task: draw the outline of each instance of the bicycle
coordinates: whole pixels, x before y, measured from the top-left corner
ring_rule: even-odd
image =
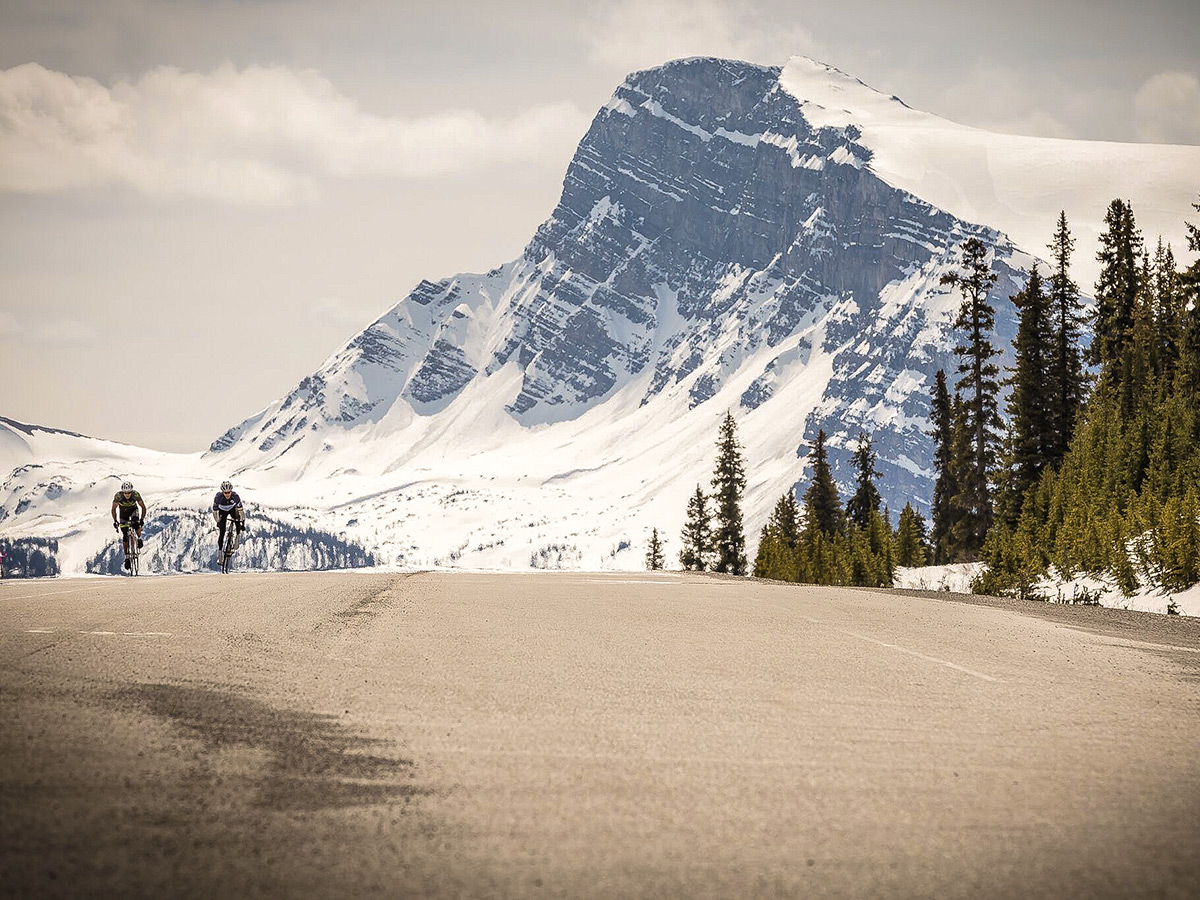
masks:
[[[223,546],[219,548],[220,554],[220,565],[222,574],[229,574],[232,555],[239,548],[237,538],[240,532],[237,526],[237,521],[230,515],[226,519]]]
[[[124,552],[125,559],[129,564],[127,568],[130,576],[136,576],[139,572],[139,555],[137,529],[142,523],[138,520],[134,519],[119,523],[122,547]]]

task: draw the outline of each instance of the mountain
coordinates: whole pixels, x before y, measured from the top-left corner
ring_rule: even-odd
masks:
[[[747,458],[746,525],[752,539],[779,494],[803,481],[808,444],[824,428],[836,477],[849,484],[849,455],[860,432],[870,433],[880,457],[881,491],[894,512],[909,500],[924,508],[932,492],[927,402],[934,371],[954,369],[952,322],[960,300],[938,281],[956,266],[961,242],[977,236],[992,252],[999,345],[1007,346],[1016,330],[1011,302],[1064,207],[1077,233],[1082,261],[1112,196],[1130,198],[1145,230],[1161,220],[1179,233],[1195,194],[1189,175],[1200,169],[1200,148],[1070,142],[989,134],[922,113],[829,67],[798,57],[782,69],[699,57],[632,74],[598,112],[568,167],[560,201],[518,258],[488,272],[422,282],[282,399],[221,435],[203,456],[172,459],[176,472],[228,477],[273,516],[285,511],[371,549],[389,564],[530,567],[640,568],[650,527],[658,527],[673,560],[688,495],[711,477],[718,422],[733,410]]]
[[[508,490],[530,495],[530,513],[537,513],[537,491],[562,490],[594,510],[605,499],[616,507],[607,543],[635,542],[656,522],[673,532],[695,483],[708,481],[716,421],[730,408],[740,419],[752,480],[749,503],[757,513],[802,477],[808,442],[824,427],[836,471],[847,477],[849,452],[860,431],[870,433],[879,452],[885,498],[896,509],[931,495],[927,402],[933,371],[953,366],[948,325],[960,301],[939,283],[966,237],[980,237],[994,252],[1001,344],[1015,331],[1009,296],[1018,290],[1033,259],[993,228],[964,221],[883,180],[870,168],[874,154],[855,125],[814,125],[780,69],[714,59],[690,59],[632,75],[598,113],[568,168],[560,202],[518,259],[487,273],[422,283],[279,402],[227,432],[209,450],[237,469],[296,479],[399,476],[437,492],[484,490],[480,477],[526,478]],[[415,499],[398,483],[394,503],[409,508]],[[558,537],[580,544],[575,527]],[[829,69],[828,79],[850,81]]]

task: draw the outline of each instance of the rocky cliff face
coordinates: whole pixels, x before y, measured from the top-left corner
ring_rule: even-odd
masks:
[[[611,403],[614,417],[627,414],[630,389],[640,407],[662,405],[662,429],[713,402],[733,404],[738,415],[779,407],[769,416],[788,437],[785,471],[799,477],[808,443],[822,427],[829,435],[835,474],[849,484],[848,456],[860,431],[871,434],[880,457],[882,495],[895,511],[910,499],[923,506],[932,492],[927,398],[937,368],[953,373],[951,322],[960,299],[937,284],[967,237],[978,237],[993,250],[1000,346],[1007,346],[1015,329],[1009,296],[1017,291],[1031,260],[988,227],[963,222],[878,178],[856,126],[813,127],[799,99],[780,86],[780,69],[714,59],[692,59],[633,74],[598,113],[567,169],[561,200],[518,259],[489,273],[422,283],[280,402],[227,432],[211,446],[244,469],[285,463],[302,468],[330,447],[329,435],[353,431],[368,443],[385,420],[394,424],[378,454],[379,471],[402,464],[405,428],[419,419],[438,419],[470,388],[526,431],[570,421]],[[812,385],[806,404],[779,399],[781,390],[800,379]],[[612,448],[596,447],[597,466],[614,457]]]

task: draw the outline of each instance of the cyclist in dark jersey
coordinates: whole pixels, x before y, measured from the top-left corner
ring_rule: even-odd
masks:
[[[111,511],[114,529],[120,530],[123,523],[128,525],[122,541],[124,551],[128,554],[128,544],[130,529],[134,532],[139,550],[143,545],[141,532],[146,516],[146,507],[139,493],[133,487],[131,482],[126,481],[121,486],[121,490],[114,495]],[[126,569],[130,568],[129,558],[125,558],[124,565]],[[136,512],[140,506],[140,517]]]
[[[242,500],[228,480],[220,485],[220,490],[215,496],[212,508],[212,514],[218,529],[218,554],[222,548],[228,519],[232,515],[237,532],[236,543],[240,544],[241,536],[244,530],[245,515]]]

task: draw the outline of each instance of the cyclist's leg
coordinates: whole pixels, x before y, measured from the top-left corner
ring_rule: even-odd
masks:
[[[224,553],[224,540],[228,517],[226,513],[218,511],[217,516],[218,538],[218,554]]]
[[[122,540],[122,549],[126,559],[129,556],[132,545],[130,525],[132,520],[132,511],[121,509],[119,522]],[[127,561],[124,568],[130,568]]]

